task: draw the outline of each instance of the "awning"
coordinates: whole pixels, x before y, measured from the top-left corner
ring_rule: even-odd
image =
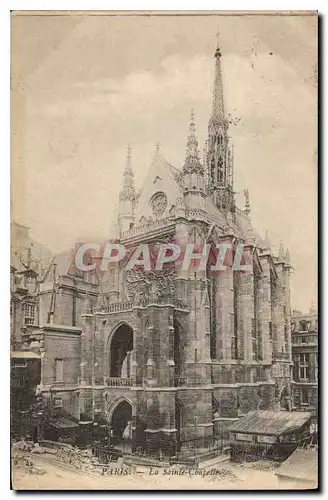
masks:
[[[59,419],[52,421],[49,422],[51,426],[57,429],[67,429],[78,428],[78,424],[66,418],[59,418]]]
[[[32,351],[13,351],[10,353],[11,357],[11,358],[18,359],[41,359],[41,356],[36,353]]]

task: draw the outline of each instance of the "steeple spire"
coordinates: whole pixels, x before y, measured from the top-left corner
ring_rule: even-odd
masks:
[[[129,145],[127,149],[127,156],[126,163],[123,176],[123,186],[120,192],[119,197],[118,222],[120,232],[131,228],[134,222],[134,212],[136,200],[136,193],[135,188],[134,175],[131,164],[131,146]]]
[[[190,171],[197,171],[203,174],[203,167],[200,162],[199,149],[198,140],[196,134],[195,118],[193,109],[192,108],[190,119],[189,132],[187,140],[186,153],[185,161],[183,169]]]
[[[205,186],[204,169],[200,159],[198,140],[196,134],[195,118],[193,110],[191,111],[189,130],[187,139],[186,154],[182,172],[183,178],[185,201],[189,208],[203,208],[205,192]],[[201,194],[201,203],[199,200],[199,194]]]
[[[232,150],[229,143],[228,130],[228,121],[225,114],[221,60],[222,55],[218,40],[215,55],[215,72],[212,111],[208,126],[208,148],[206,158],[208,183],[207,188],[208,194],[212,195],[215,205],[220,209],[233,212],[235,209],[235,205],[233,189],[233,157]]]

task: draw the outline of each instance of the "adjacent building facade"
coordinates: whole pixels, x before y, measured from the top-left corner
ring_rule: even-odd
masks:
[[[318,317],[316,311],[312,310],[307,314],[303,314],[296,312],[292,315],[291,329],[292,347],[293,371],[293,405],[295,409],[302,409],[316,413],[318,401]]]
[[[118,440],[128,435],[132,443],[132,450],[143,449],[149,455],[159,450],[169,456],[180,450],[189,439],[211,437],[220,434],[235,420],[253,410],[292,409],[291,382],[292,370],[290,296],[290,255],[281,245],[277,256],[272,253],[268,238],[262,239],[251,225],[248,191],[244,210],[236,207],[233,183],[234,159],[224,98],[221,63],[222,56],[219,46],[215,53],[215,75],[212,110],[209,120],[205,159],[200,158],[193,113],[190,122],[184,165],[177,169],[167,162],[158,147],[141,192],[135,190],[132,156],[129,149],[124,174],[115,231],[110,236],[128,250],[125,259],[103,271],[82,271],[76,267],[73,252],[57,256],[39,282],[39,317],[37,327],[22,339],[27,344],[39,345],[41,360],[41,382],[39,388],[45,406],[53,410],[61,408],[80,422],[106,420],[109,435]],[[161,243],[173,243],[184,249],[190,243],[201,250],[205,242],[214,248],[219,244],[232,245],[222,271],[211,270],[211,257],[205,271],[183,270],[177,263],[164,267],[162,271],[128,268],[126,264],[142,244],[149,244],[155,256]],[[232,267],[239,243],[244,245],[243,258],[251,266],[249,271],[234,271]],[[89,253],[90,263],[94,263],[96,255]]]

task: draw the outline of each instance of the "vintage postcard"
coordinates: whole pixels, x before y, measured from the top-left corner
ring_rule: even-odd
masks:
[[[18,490],[253,490],[316,489],[318,485],[318,444],[317,180],[318,18],[317,12],[99,12],[11,12],[11,260],[10,319],[12,488]]]

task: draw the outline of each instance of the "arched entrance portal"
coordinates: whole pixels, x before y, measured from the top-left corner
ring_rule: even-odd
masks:
[[[111,444],[125,452],[131,452],[132,436],[132,430],[131,426],[132,422],[132,406],[127,400],[123,399],[122,401],[118,403],[112,413],[111,420]]]
[[[129,353],[133,350],[133,331],[131,327],[126,324],[122,324],[116,331],[111,341],[110,348],[110,377],[122,377],[129,378],[131,370],[130,363],[130,357]]]

